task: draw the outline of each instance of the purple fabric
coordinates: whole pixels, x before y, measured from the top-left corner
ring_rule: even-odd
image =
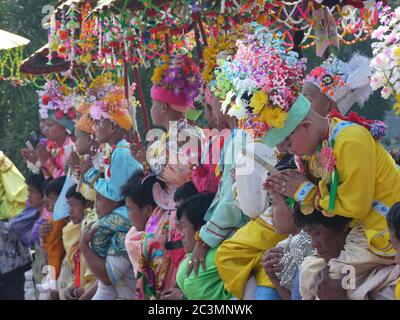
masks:
[[[37,219],[39,218],[40,214],[36,208],[28,208],[30,207],[24,209],[21,213],[10,220],[10,230],[18,236],[22,243],[26,247],[30,247],[34,244],[32,240],[32,229]]]
[[[47,221],[47,219],[40,217],[35,223],[32,229],[32,233],[31,237],[32,241],[40,246],[39,230],[41,225],[45,222]]]

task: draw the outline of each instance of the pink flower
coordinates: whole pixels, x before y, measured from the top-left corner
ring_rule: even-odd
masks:
[[[332,173],[334,170],[336,165],[336,161],[335,157],[331,148],[326,146],[323,146],[319,154],[319,161],[322,166],[328,173]]]
[[[324,68],[320,67],[318,67],[314,68],[311,72],[311,75],[316,78],[317,78],[324,75],[326,72]]]
[[[61,120],[63,118],[64,114],[61,110],[56,110],[55,113],[55,117],[57,120]]]

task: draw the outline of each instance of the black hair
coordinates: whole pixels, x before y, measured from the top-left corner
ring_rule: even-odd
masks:
[[[386,217],[388,226],[390,231],[393,232],[396,237],[396,238],[400,240],[400,202],[398,202],[393,205],[389,211],[389,212]]]
[[[300,206],[296,205],[294,212],[294,220],[296,224],[299,228],[303,228],[307,226],[316,225],[322,225],[329,229],[333,230],[336,233],[343,231],[349,224],[353,219],[337,215],[330,217],[324,216],[321,211],[315,209],[311,214],[305,215],[300,211]]]
[[[81,193],[77,191],[77,186],[76,184],[72,186],[68,189],[68,190],[65,197],[68,199],[73,198],[79,201],[84,205],[86,205],[88,201]]]
[[[182,219],[183,215],[186,217],[193,226],[194,230],[197,231],[205,224],[204,217],[212,202],[216,194],[209,192],[203,192],[191,197],[187,198],[182,204],[177,207],[177,219],[180,220]]]
[[[192,181],[190,181],[185,183],[176,189],[174,196],[174,202],[183,201],[189,198],[198,194],[199,194],[199,192]]]
[[[151,175],[146,177],[144,172],[141,170],[134,172],[125,185],[121,189],[122,196],[125,198],[129,198],[141,209],[147,205],[151,205],[152,207],[156,207],[157,205],[155,202],[153,195],[153,185],[157,182],[159,182],[155,175]]]
[[[280,171],[281,171],[289,169],[298,169],[294,160],[294,156],[289,154],[285,154],[277,163],[274,167]]]
[[[65,175],[60,177],[56,178],[47,180],[44,190],[45,195],[48,197],[49,195],[54,193],[55,194],[58,196],[59,196],[61,192],[66,179]]]
[[[34,189],[38,191],[43,195],[46,182],[44,177],[42,173],[38,173],[40,174],[33,174],[29,176],[26,180],[26,184],[29,186],[33,187]]]

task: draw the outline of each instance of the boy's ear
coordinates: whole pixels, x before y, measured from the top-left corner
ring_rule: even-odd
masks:
[[[153,211],[153,207],[150,205],[146,205],[145,210],[145,216],[149,218]]]

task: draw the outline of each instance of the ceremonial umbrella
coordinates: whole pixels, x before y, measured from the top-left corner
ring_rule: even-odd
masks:
[[[30,42],[30,40],[12,33],[5,31],[0,29],[0,50],[5,50],[9,49],[26,45]]]

